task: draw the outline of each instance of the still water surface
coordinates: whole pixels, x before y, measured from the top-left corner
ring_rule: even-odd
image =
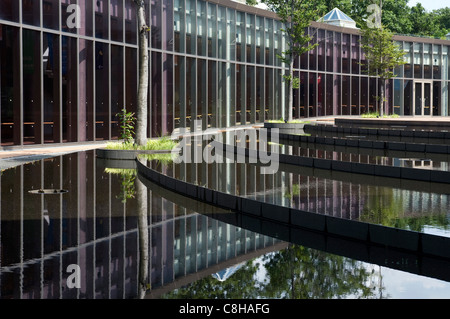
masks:
[[[0,295],[2,299],[59,299],[215,298],[450,298],[450,282],[393,269],[389,264],[373,264],[281,240],[274,234],[260,234],[227,222],[232,213],[184,197],[137,178],[134,169],[117,169],[95,157],[95,151],[86,151],[47,159],[5,170],[1,174],[0,238],[1,242],[0,275]],[[256,168],[247,164],[223,164],[228,166],[158,165],[168,174],[244,196],[352,219],[374,218],[376,222],[394,224],[425,232],[432,231],[446,235],[448,227],[447,193],[417,189],[399,188],[315,176],[308,171],[291,172],[280,170],[279,174],[259,180],[252,180],[257,174]],[[72,274],[67,267],[71,265],[79,265],[80,287],[71,288]],[[42,190],[65,190],[52,194],[38,194]]]

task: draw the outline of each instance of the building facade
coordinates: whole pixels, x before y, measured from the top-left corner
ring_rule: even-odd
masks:
[[[138,78],[137,28],[135,7],[132,0],[3,0],[0,9],[0,57],[1,131],[0,142],[2,147],[113,140],[119,138],[119,126],[116,114],[124,108],[132,112],[136,109]],[[283,76],[288,70],[276,56],[287,49],[281,23],[274,13],[227,0],[148,0],[146,5],[150,42],[149,136],[170,135],[174,129],[191,126],[195,119],[201,120],[203,127],[222,127],[263,122],[269,119],[285,118],[287,101]],[[295,74],[301,78],[301,87],[294,92],[294,118],[332,115],[356,115],[375,110],[379,85],[377,79],[365,75],[360,63],[365,57],[359,46],[359,29],[313,21],[309,29],[319,47],[295,61]],[[397,69],[398,77],[389,83],[386,94],[390,112],[402,115],[448,116],[450,103],[449,86],[449,61],[450,41],[396,35],[395,39],[406,53],[407,64]]]

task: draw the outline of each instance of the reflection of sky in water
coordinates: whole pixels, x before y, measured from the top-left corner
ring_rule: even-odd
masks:
[[[383,294],[389,298],[398,299],[437,299],[442,298],[446,299],[450,298],[450,283],[443,281],[413,274],[405,272],[397,271],[392,269],[381,267],[381,270],[383,285],[386,288]]]

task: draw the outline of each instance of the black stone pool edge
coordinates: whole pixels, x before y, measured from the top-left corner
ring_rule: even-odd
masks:
[[[398,249],[415,254],[450,259],[450,238],[441,236],[393,228],[379,225],[344,219],[332,216],[328,216],[258,201],[225,193],[189,183],[162,174],[146,166],[137,159],[135,159],[138,173],[145,178],[165,188],[180,194],[215,206],[244,214],[264,220],[268,220],[298,228],[332,235],[342,239],[351,240],[384,247]]]

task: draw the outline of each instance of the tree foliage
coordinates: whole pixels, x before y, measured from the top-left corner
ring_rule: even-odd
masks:
[[[287,49],[278,57],[284,63],[289,66],[289,74],[284,76],[284,78],[288,84],[288,93],[289,95],[287,116],[289,121],[293,121],[293,89],[298,88],[299,80],[294,78],[293,65],[296,58],[309,51],[315,48],[318,44],[312,42],[313,36],[308,30],[311,22],[317,20],[323,11],[324,7],[320,0],[263,0],[262,2],[269,7],[269,9],[277,14],[284,26],[282,30],[285,33],[287,42]]]
[[[394,72],[394,68],[405,63],[404,57],[405,53],[393,40],[393,34],[382,25],[380,27],[374,27],[364,26],[361,30],[361,47],[366,57],[365,62],[360,62],[365,67],[366,73],[370,76],[377,76],[380,80],[381,88],[380,93],[381,97],[380,98],[381,104],[379,109],[380,113],[380,116],[383,116],[385,103],[384,95],[385,91],[385,85],[386,81],[397,76]]]

